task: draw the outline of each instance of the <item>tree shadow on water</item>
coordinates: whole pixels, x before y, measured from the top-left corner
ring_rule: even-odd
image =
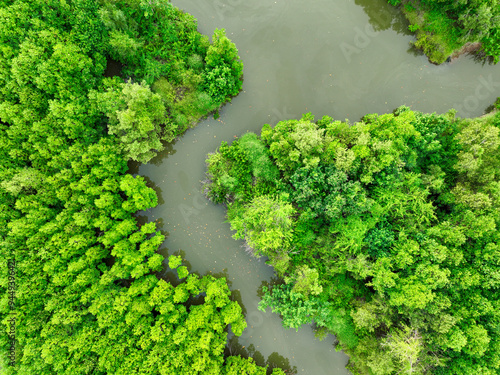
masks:
[[[244,358],[252,357],[256,364],[263,367],[267,366],[267,375],[271,374],[274,368],[280,368],[287,374],[297,374],[297,366],[291,366],[289,359],[276,352],[271,353],[266,359],[262,353],[256,350],[255,346],[251,343],[248,347],[242,346],[239,342],[238,337],[232,335],[227,342],[224,353],[226,357],[239,355]]]
[[[166,142],[162,142],[164,148],[162,151],[158,152],[156,156],[148,162],[156,166],[160,166],[170,155],[175,155],[176,151],[173,146],[177,143],[178,139],[178,138],[173,141],[168,143]]]
[[[169,255],[169,249],[165,247],[161,247],[157,252],[164,256],[163,266],[161,270],[156,273],[157,277],[163,279],[168,282],[175,286],[176,286],[183,282],[182,280],[178,278],[177,272],[169,268],[168,259],[170,255],[180,256],[182,259],[182,266],[186,267],[190,273],[196,274],[200,276],[197,272],[192,272],[192,266],[190,262],[186,258],[186,252],[183,250],[178,250]]]
[[[355,4],[362,7],[369,18],[369,22],[375,31],[382,31],[391,29],[399,34],[408,35],[412,34],[408,29],[409,24],[400,9],[391,5],[385,0],[355,0]]]
[[[166,230],[164,230],[164,227],[165,223],[163,218],[159,218],[152,221],[156,224],[157,231],[158,230],[160,230],[161,234],[165,236],[165,240],[168,237],[170,233]],[[151,221],[149,217],[145,215],[137,215],[137,214],[133,216],[136,218],[139,228],[144,225]]]
[[[226,268],[221,271],[215,273],[211,271],[207,271],[203,276],[211,275],[212,276],[219,279],[220,278],[225,278],[226,282],[231,293],[230,298],[232,301],[236,301],[240,306],[242,310],[243,315],[246,317],[247,314],[247,310],[243,303],[241,292],[238,290],[232,289],[232,281],[231,281],[229,276],[228,269]]]
[[[412,55],[416,57],[423,56],[424,56],[424,54],[422,50],[417,48],[413,43],[409,43],[409,49],[408,47],[407,53]]]
[[[269,355],[267,360],[266,363],[268,365],[267,374],[271,374],[273,369],[276,368],[281,368],[287,374],[297,374],[297,367],[295,366],[291,366],[289,362],[289,359],[284,357],[280,355],[276,352],[274,352]]]
[[[163,151],[158,152],[156,156],[151,159],[147,164],[152,164],[156,166],[160,166],[165,160],[167,157],[176,153],[174,146],[178,139],[175,140],[169,143],[165,142],[161,142],[164,147]],[[135,175],[139,173],[139,169],[142,163],[136,161],[130,160],[127,162],[128,168],[128,173]]]
[[[257,292],[257,296],[262,299],[264,295],[263,289],[264,285],[268,290],[272,290],[273,287],[284,284],[284,280],[283,279],[276,276],[274,276],[268,281],[266,280],[262,281],[261,285],[258,287]]]
[[[155,191],[158,198],[158,205],[164,204],[165,202],[162,196],[162,189],[153,181],[147,176],[141,176],[146,182],[146,186],[154,190]]]

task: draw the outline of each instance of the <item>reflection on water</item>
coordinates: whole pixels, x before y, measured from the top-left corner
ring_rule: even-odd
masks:
[[[271,374],[274,368],[282,368],[286,374],[294,375],[298,373],[297,366],[291,365],[289,359],[282,356],[276,352],[271,353],[266,360],[262,353],[256,349],[254,345],[250,344],[248,347],[242,346],[237,337],[232,334],[229,338],[225,348],[225,355],[230,355],[235,356],[239,355],[245,358],[252,357],[258,366],[267,366],[267,374]]]
[[[396,7],[392,6],[385,0],[355,0],[355,4],[361,7],[369,18],[369,22],[376,31],[382,31],[391,29],[399,34],[406,35],[410,35],[408,28],[409,23],[401,12]]]

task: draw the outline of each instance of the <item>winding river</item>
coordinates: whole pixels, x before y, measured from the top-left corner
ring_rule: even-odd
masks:
[[[344,353],[335,351],[331,335],[322,341],[315,339],[311,327],[304,326],[298,331],[282,328],[280,318],[269,311],[264,313],[257,310],[259,286],[273,277],[272,269],[263,262],[250,257],[236,240],[232,240],[229,224],[225,223],[224,207],[211,204],[200,193],[201,182],[204,178],[206,154],[215,150],[223,140],[228,142],[248,131],[258,132],[264,123],[276,124],[281,119],[300,118],[302,113],[311,112],[317,116],[327,115],[343,120],[358,121],[364,114],[390,112],[400,105],[405,104],[416,110],[441,113],[455,107],[461,117],[479,116],[500,94],[500,67],[484,64],[467,55],[441,66],[431,65],[426,58],[410,47],[413,37],[407,31],[407,24],[403,17],[383,0],[172,0],[175,5],[198,18],[200,32],[211,35],[215,28],[225,28],[229,37],[236,43],[245,65],[243,92],[222,109],[220,119],[208,118],[192,129],[149,164],[140,166],[136,172],[146,177],[160,195],[160,205],[144,213],[145,219],[157,221],[168,236],[162,251],[165,256],[181,251],[193,270],[201,274],[223,272],[246,309],[248,327],[234,346],[248,348],[251,344],[265,358],[276,352],[297,367],[297,374],[349,374],[345,368],[348,358]]]

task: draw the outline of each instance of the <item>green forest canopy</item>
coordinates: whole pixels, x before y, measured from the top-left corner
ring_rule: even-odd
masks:
[[[177,271],[172,282],[157,278],[156,272],[167,267],[165,260],[157,251],[164,239],[154,223],[139,224],[133,213],[157,205],[157,196],[142,177],[127,174],[129,160],[148,162],[168,142],[238,93],[241,87],[242,65],[236,48],[221,30],[215,30],[212,42],[198,32],[195,20],[166,1],[25,0],[0,2],[0,209],[1,301],[0,366],[5,374],[29,375],[76,374],[261,374],[271,373],[250,359],[224,355],[229,324],[234,334],[240,335],[246,326],[240,305],[232,299],[225,279],[190,274],[179,256],[170,256],[168,267]],[[106,77],[106,69],[113,61],[122,65],[121,76]],[[273,374],[284,374],[280,369],[273,369]]]
[[[297,328],[314,320],[320,336],[329,332],[336,334],[341,346],[350,356],[349,368],[355,374],[378,374],[492,375],[500,373],[500,231],[500,112],[476,119],[458,119],[453,110],[444,115],[424,114],[401,106],[394,114],[368,115],[355,124],[338,121],[326,116],[316,122],[310,113],[297,120],[280,121],[274,128],[264,124],[260,137],[249,132],[229,145],[223,142],[219,149],[207,158],[208,171],[205,192],[212,201],[228,205],[227,216],[236,238],[243,239],[256,256],[265,255],[283,282],[265,289],[260,308],[270,307],[283,317],[283,326]]]
[[[246,326],[239,304],[231,300],[226,280],[190,274],[179,256],[171,256],[167,262],[157,251],[164,238],[153,223],[139,224],[133,213],[155,206],[158,198],[141,177],[127,174],[127,161],[149,162],[157,152],[208,113],[216,110],[241,90],[243,65],[236,49],[222,30],[215,30],[212,41],[197,32],[195,19],[163,0],[0,1],[0,153],[0,252],[4,263],[0,274],[1,302],[0,365],[7,374],[265,374],[272,370],[257,366],[253,360],[224,354],[229,326],[237,336]],[[334,332],[350,355],[352,371],[386,374],[410,370],[415,374],[431,369],[435,374],[498,374],[498,230],[498,115],[481,120],[457,120],[451,115],[425,115],[402,108],[393,115],[370,115],[354,126],[325,118],[315,123],[309,114],[300,121],[285,121],[273,129],[265,126],[260,138],[250,133],[208,158],[212,180],[206,191],[214,201],[231,203],[228,216],[238,238],[244,238],[257,255],[266,255],[285,283],[266,290],[262,304],[282,314],[284,325],[295,328],[313,320],[327,332]],[[156,272],[168,266],[175,276],[173,283],[157,278]],[[482,40],[484,49],[496,47],[498,39]],[[15,358],[10,358],[13,327],[15,331]],[[120,65],[120,76],[109,74],[113,63]],[[11,280],[15,283],[15,299],[9,299]]]

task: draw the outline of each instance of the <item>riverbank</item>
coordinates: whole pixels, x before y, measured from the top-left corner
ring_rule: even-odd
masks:
[[[467,43],[463,45],[461,49],[454,51],[450,57],[450,62],[452,62],[459,58],[461,56],[465,54],[474,54],[480,52],[482,49],[482,44],[479,42],[475,42],[471,43]]]
[[[416,48],[420,50],[428,57],[430,62],[437,65],[455,60],[461,55],[478,53],[483,50],[483,44],[479,41],[473,41],[463,42],[462,31],[458,26],[456,21],[440,10],[433,9],[420,1],[413,1],[407,0],[401,2],[400,7],[401,10],[410,23],[409,30],[415,32],[416,40],[413,44]]]
[[[419,1],[411,1],[407,0],[402,2],[400,6],[403,13],[410,23],[409,30],[415,32],[416,40],[413,44],[416,48],[420,50],[428,57],[430,62],[438,65],[447,61],[452,56],[458,57],[464,45],[457,43],[459,32],[453,25],[453,21],[438,12],[433,11]]]

